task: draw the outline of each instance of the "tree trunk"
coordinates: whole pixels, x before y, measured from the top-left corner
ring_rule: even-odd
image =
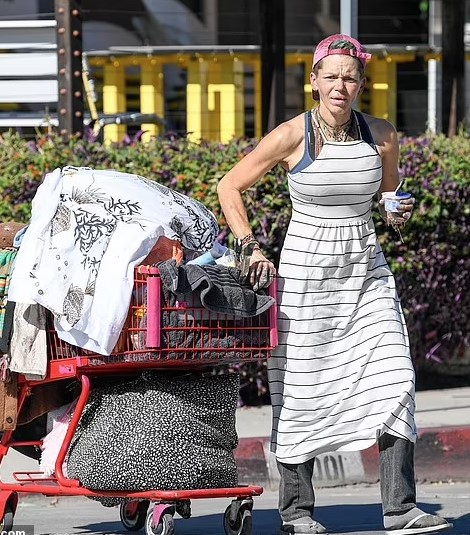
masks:
[[[259,0],[259,26],[261,38],[261,66],[262,118],[262,134],[266,133],[285,120],[285,11],[284,0]]]
[[[450,136],[456,135],[460,125],[465,121],[465,94],[464,90],[465,70],[464,32],[465,14],[465,0],[442,0],[442,108],[443,132]]]

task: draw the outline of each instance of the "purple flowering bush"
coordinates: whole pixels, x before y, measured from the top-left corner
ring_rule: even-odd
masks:
[[[399,171],[405,180],[403,189],[416,197],[415,214],[402,232],[404,244],[393,229],[385,226],[378,214],[374,214],[379,239],[395,276],[408,325],[413,356],[417,369],[430,369],[445,373],[470,372],[469,338],[470,328],[470,205],[469,201],[470,171],[470,137],[463,132],[453,138],[436,135],[425,135],[415,138],[401,137]],[[75,139],[66,142],[58,136],[40,136],[34,141],[27,141],[14,133],[0,134],[0,221],[28,221],[31,201],[45,173],[66,165],[111,168],[148,177],[199,200],[216,214],[221,230],[219,239],[230,246],[234,243],[219,206],[216,189],[219,179],[255,146],[256,140],[243,138],[226,145],[210,141],[196,144],[170,133],[147,144],[134,140],[107,146],[93,140]],[[264,179],[244,193],[247,210],[253,230],[267,255],[277,263],[290,216],[290,206],[285,173],[280,167],[275,167]],[[269,403],[265,361],[237,366],[242,375],[241,402],[249,404]]]
[[[448,138],[444,136],[422,136],[415,138],[401,137],[400,142],[400,177],[405,179],[403,189],[416,197],[415,214],[403,232],[404,240],[403,245],[391,229],[386,229],[381,221],[377,223],[384,251],[395,274],[398,288],[407,320],[413,357],[418,368],[452,374],[467,374],[470,370],[470,187],[470,137],[462,132],[459,136]]]

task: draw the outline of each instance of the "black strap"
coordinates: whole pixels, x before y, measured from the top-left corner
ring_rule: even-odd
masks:
[[[354,112],[357,118],[361,134],[362,139],[366,142],[377,152],[378,152],[373,138],[369,127],[361,112],[355,111]]]
[[[311,160],[313,161],[317,158],[316,157],[315,136],[312,121],[312,114],[310,109],[307,113],[308,133],[308,137],[309,141],[308,145],[308,149]]]

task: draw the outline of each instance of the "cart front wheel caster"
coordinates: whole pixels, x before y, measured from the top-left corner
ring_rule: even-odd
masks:
[[[151,509],[147,515],[145,527],[146,531],[146,535],[174,535],[175,530],[174,525],[174,521],[172,513],[166,513],[161,516],[159,524],[156,527],[153,523],[153,512]]]
[[[149,500],[137,501],[133,500],[128,502],[127,502],[120,505],[120,518],[123,525],[128,531],[137,531],[145,526],[147,512],[149,505]]]
[[[0,533],[7,533],[11,531],[13,527],[13,523],[14,513],[13,509],[10,503],[6,503],[4,515],[0,523]]]
[[[252,516],[251,507],[244,505],[240,506],[236,514],[235,520],[233,519],[231,513],[233,505],[229,505],[224,514],[224,528],[226,535],[251,535],[252,529]]]

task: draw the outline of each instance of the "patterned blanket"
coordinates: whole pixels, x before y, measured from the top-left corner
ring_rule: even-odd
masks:
[[[67,476],[79,479],[85,487],[98,490],[134,491],[233,487],[237,485],[237,470],[233,454],[238,441],[235,425],[235,419],[239,385],[238,374],[205,376],[190,374],[173,377],[162,373],[144,372],[140,378],[131,382],[94,389],[85,408],[68,453],[67,464]],[[124,500],[117,498],[98,498],[104,505],[111,506]]]

